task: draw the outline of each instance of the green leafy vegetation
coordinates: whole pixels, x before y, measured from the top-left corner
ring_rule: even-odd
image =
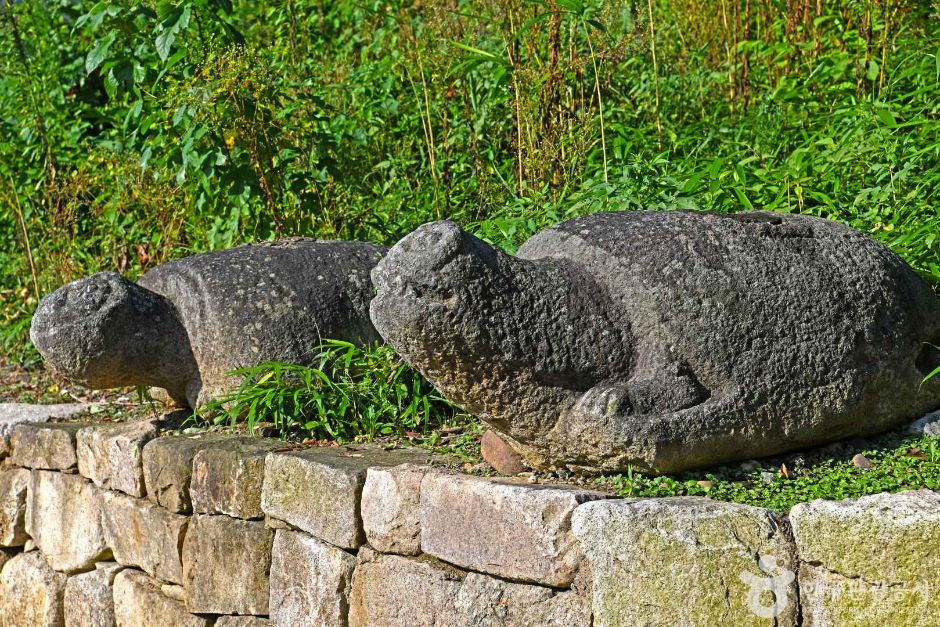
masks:
[[[892,433],[881,437],[868,448],[857,452],[865,458],[865,463],[853,462],[853,454],[840,454],[831,447],[816,452],[814,460],[803,454],[784,459],[768,460],[673,476],[651,477],[635,473],[600,478],[600,483],[627,497],[701,496],[771,508],[785,514],[795,504],[821,498],[837,500],[879,493],[923,488],[940,491],[940,438]]]
[[[26,336],[37,299],[63,283],[98,270],[117,270],[133,277],[168,259],[245,242],[294,235],[391,243],[425,221],[451,217],[509,252],[541,227],[587,212],[627,209],[802,212],[838,220],[877,237],[934,282],[940,278],[940,6],[936,0],[858,0],[807,2],[780,0],[436,0],[241,2],[226,0],[36,0],[0,5],[0,352],[19,368],[39,361]],[[387,349],[360,351],[333,345],[320,348],[310,367],[268,363],[245,371],[241,393],[214,408],[216,421],[274,422],[282,432],[313,438],[380,438],[415,431],[425,443],[473,452],[475,432],[446,433],[430,427],[457,421],[457,413]],[[837,460],[765,486],[752,474],[714,478],[708,495],[781,507],[797,498],[936,484],[937,462],[905,456],[905,445],[927,453],[929,443],[912,441],[881,449],[866,473]],[[613,480],[627,494],[703,493],[695,477],[656,479],[635,476]]]
[[[280,434],[297,439],[344,441],[371,440],[384,436],[429,437],[430,429],[465,424],[468,418],[458,408],[439,396],[421,375],[405,364],[389,347],[381,346],[364,349],[347,342],[331,340],[313,350],[309,366],[272,362],[232,372],[243,381],[233,393],[206,405],[198,411],[204,420],[233,427],[242,423],[252,432],[259,422],[271,423]]]
[[[425,221],[451,216],[509,251],[542,226],[589,211],[644,208],[731,211],[754,208],[811,213],[846,222],[879,238],[923,272],[938,278],[940,163],[940,26],[937,3],[918,0],[850,0],[846,2],[724,1],[477,0],[292,2],[36,0],[0,6],[0,341],[4,353],[19,361],[36,360],[25,335],[38,297],[66,281],[105,268],[133,276],[167,259],[253,240],[293,235],[392,242]]]

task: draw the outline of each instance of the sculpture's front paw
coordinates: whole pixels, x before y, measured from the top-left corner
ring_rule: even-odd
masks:
[[[627,386],[619,383],[601,383],[585,392],[576,404],[575,411],[582,415],[598,417],[606,417],[627,415],[633,413],[633,407]]]

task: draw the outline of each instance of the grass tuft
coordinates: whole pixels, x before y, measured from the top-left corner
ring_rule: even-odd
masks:
[[[598,478],[600,484],[625,497],[705,496],[715,499],[765,507],[784,514],[796,504],[817,499],[841,500],[879,493],[921,489],[940,490],[940,439],[928,435],[916,436],[893,432],[879,437],[870,448],[837,445],[789,456],[667,476],[654,477],[632,472]],[[870,468],[863,468],[852,461],[857,452],[870,462]]]
[[[235,391],[200,408],[196,417],[205,422],[232,427],[243,425],[253,432],[260,423],[270,424],[283,436],[298,439],[349,441],[370,441],[382,436],[424,436],[432,429],[466,422],[467,416],[457,407],[440,396],[421,375],[406,364],[387,346],[359,347],[346,341],[328,340],[314,349],[309,365],[291,364],[272,361],[232,372],[232,376],[242,378],[242,383]]]

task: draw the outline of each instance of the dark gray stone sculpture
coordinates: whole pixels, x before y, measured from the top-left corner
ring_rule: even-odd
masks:
[[[876,241],[846,226],[814,217],[766,213],[720,214],[672,212],[601,213],[567,221],[534,235],[512,258],[446,221],[426,224],[399,242],[371,274],[378,291],[371,305],[371,318],[383,338],[426,375],[444,395],[481,417],[536,467],[564,466],[589,471],[621,471],[629,467],[661,473],[772,454],[851,436],[880,431],[940,406],[940,379],[920,385],[924,374],[940,363],[940,353],[927,343],[940,344],[940,304],[928,285],[898,257]]]
[[[175,403],[196,407],[229,391],[237,383],[227,372],[269,360],[303,363],[314,347],[327,337],[363,343],[379,340],[368,316],[368,304],[372,294],[369,273],[387,249],[367,243],[317,241],[297,238],[190,256],[158,266],[141,276],[136,284],[113,272],[102,272],[63,286],[42,300],[32,321],[30,337],[49,365],[66,376],[92,388],[139,385],[163,388]]]

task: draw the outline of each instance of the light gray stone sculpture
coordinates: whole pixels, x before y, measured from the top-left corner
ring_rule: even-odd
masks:
[[[354,242],[324,242],[297,238],[190,256],[155,267],[134,283],[113,272],[102,272],[63,286],[42,300],[32,321],[31,339],[50,366],[70,378],[93,388],[139,385],[165,389],[171,399],[182,406],[198,406],[231,390],[236,382],[228,372],[269,360],[302,363],[316,345],[328,337],[362,343],[379,339],[367,315],[372,290],[368,274],[387,249],[377,245]]]
[[[426,224],[399,242],[371,273],[378,292],[370,307],[378,332],[446,396],[482,418],[536,467],[564,466],[589,471],[621,471],[629,467],[662,473],[773,454],[846,437],[881,431],[940,406],[940,377],[921,385],[922,376],[940,363],[940,353],[929,344],[940,344],[940,304],[928,285],[894,253],[870,238],[846,226],[814,217],[754,212],[731,215],[676,212],[600,213],[563,222],[530,238],[513,258],[445,221]]]

